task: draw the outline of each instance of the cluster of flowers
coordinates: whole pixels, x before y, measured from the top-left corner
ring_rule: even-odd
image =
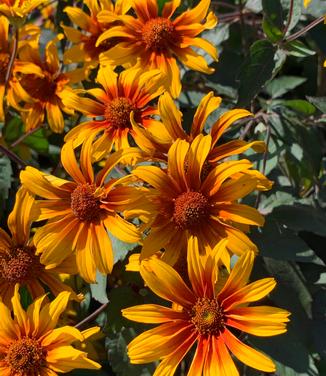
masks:
[[[46,44],[44,52],[40,52],[40,31],[38,26],[25,23],[27,14],[45,0],[2,0],[0,6],[0,76],[0,93],[6,110],[9,106],[21,114],[27,132],[43,124],[45,118],[53,132],[64,132],[64,114],[81,113],[89,119],[71,129],[66,135],[61,152],[61,163],[69,178],[54,176],[29,166],[20,173],[21,186],[16,195],[15,205],[8,219],[9,234],[0,228],[0,367],[1,375],[51,376],[78,368],[97,369],[99,364],[87,358],[87,354],[70,345],[76,341],[84,341],[100,329],[92,328],[82,332],[71,326],[55,327],[70,298],[79,301],[83,298],[60,280],[59,273],[78,274],[88,283],[95,283],[97,270],[105,275],[113,271],[114,257],[109,232],[122,241],[142,245],[141,252],[130,256],[127,270],[139,272],[147,286],[156,294],[169,302],[170,306],[147,304],[124,309],[122,313],[129,320],[160,325],[134,338],[127,348],[131,363],[144,363],[161,360],[154,375],[173,375],[184,356],[198,343],[187,375],[239,375],[229,352],[249,366],[265,372],[275,372],[275,365],[267,356],[243,343],[238,335],[241,331],[258,336],[270,336],[285,333],[289,312],[270,306],[249,306],[249,303],[262,299],[275,287],[274,278],[268,278],[249,283],[257,248],[246,235],[250,226],[263,226],[264,219],[257,209],[237,202],[254,190],[270,190],[272,183],[245,159],[225,160],[250,148],[257,152],[265,151],[265,142],[237,140],[221,143],[222,134],[236,121],[253,115],[243,108],[224,112],[207,134],[204,129],[208,116],[220,106],[221,99],[210,92],[200,102],[188,133],[182,127],[182,116],[173,99],[178,97],[181,90],[180,73],[177,61],[188,68],[206,73],[214,71],[192,47],[204,49],[213,59],[217,59],[216,47],[197,35],[216,26],[217,19],[209,9],[211,0],[202,0],[192,9],[174,15],[181,4],[180,0],[168,1],[160,11],[156,0],[84,0],[84,10],[67,6],[64,11],[76,27],[61,25],[64,32]],[[21,287],[27,288],[34,301],[25,312],[20,303],[19,291]],[[67,48],[63,54],[64,68],[60,62],[57,44],[65,38]],[[71,86],[87,79],[89,90]],[[16,53],[11,75],[7,75],[14,48]],[[17,36],[8,39],[9,20]],[[56,297],[50,304],[44,288]],[[231,258],[238,255],[238,260],[231,269]],[[30,227],[39,221],[35,231]],[[3,108],[0,115],[5,120]],[[71,64],[76,68],[68,71]]]

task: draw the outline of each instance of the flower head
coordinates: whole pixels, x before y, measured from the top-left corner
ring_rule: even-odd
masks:
[[[129,138],[134,136],[130,119],[132,113],[133,119],[143,127],[147,129],[157,128],[162,129],[162,125],[152,117],[157,113],[157,109],[149,104],[153,99],[157,97],[162,93],[163,89],[160,82],[161,78],[161,74],[158,70],[146,72],[139,68],[133,68],[123,71],[119,75],[112,71],[110,67],[100,68],[97,76],[97,80],[102,87],[89,90],[86,92],[97,99],[82,98],[73,92],[65,98],[64,103],[69,106],[93,118],[93,120],[83,123],[72,129],[67,135],[65,141],[72,140],[75,148],[90,137],[101,134],[96,142],[94,153],[98,150],[99,155],[96,159],[108,153],[113,149],[118,150],[129,147]]]
[[[123,179],[111,179],[106,183],[106,178],[115,166],[124,158],[139,157],[139,152],[132,148],[114,153],[108,158],[104,167],[95,175],[92,166],[92,137],[83,144],[80,157],[80,165],[79,167],[70,141],[62,147],[61,161],[64,168],[74,181],[65,180],[43,173],[32,167],[27,167],[20,175],[22,183],[26,188],[43,199],[36,202],[40,211],[37,220],[49,219],[49,222],[37,231],[34,238],[37,249],[41,254],[41,261],[50,267],[58,265],[65,258],[75,253],[79,273],[87,282],[95,282],[96,268],[105,275],[113,269],[113,255],[111,242],[108,235],[107,230],[124,242],[135,243],[141,238],[135,226],[122,218],[119,213],[126,209],[133,200],[134,191],[132,187],[121,186]]]
[[[143,261],[140,268],[142,277],[149,288],[160,297],[173,303],[172,308],[151,304],[140,305],[122,310],[123,315],[131,320],[149,324],[160,324],[156,328],[146,331],[134,339],[128,346],[128,353],[132,363],[138,364],[161,360],[153,376],[168,374],[172,376],[179,364],[192,347],[196,344],[196,351],[188,372],[188,376],[211,375],[230,376],[228,375],[240,376],[229,353],[233,353],[235,357],[247,365],[265,372],[275,372],[275,365],[267,356],[243,343],[234,333],[233,328],[257,336],[272,336],[285,333],[289,314],[286,310],[268,306],[249,306],[249,304],[264,298],[276,285],[274,278],[267,278],[247,284],[253,266],[254,254],[250,251],[243,255],[232,270],[226,282],[217,288],[219,280],[218,260],[223,243],[217,249],[217,253],[204,256],[199,255],[198,245],[193,245],[188,252],[188,285],[172,267],[160,260],[155,259]]]
[[[71,90],[69,84],[75,81],[79,81],[81,77],[73,71],[62,73],[56,43],[63,38],[63,34],[59,34],[55,39],[47,43],[45,49],[44,58],[41,54],[37,43],[25,45],[19,52],[19,60],[21,65],[25,67],[16,78],[15,82],[12,86],[13,92],[11,104],[19,110],[24,121],[27,131],[36,127],[43,123],[46,114],[47,121],[52,131],[60,134],[64,128],[64,120],[62,112],[73,114],[72,110],[63,104],[63,99]],[[28,69],[32,61],[33,67]],[[20,102],[25,102],[22,108]]]
[[[257,188],[258,180],[255,176],[244,172],[251,169],[252,165],[248,160],[232,161],[221,163],[206,172],[205,167],[205,161],[211,149],[212,137],[199,135],[190,143],[179,139],[173,143],[168,153],[167,169],[163,169],[157,166],[139,166],[131,173],[151,186],[146,198],[153,204],[147,207],[148,221],[147,225],[150,229],[149,235],[144,239],[141,254],[141,259],[147,258],[164,247],[164,257],[170,264],[174,264],[191,239],[197,238],[203,253],[211,251],[221,239],[229,238],[228,247],[230,252],[240,255],[249,249],[256,250],[255,246],[243,232],[249,230],[249,225],[263,226],[264,219],[257,210],[246,205],[236,202]],[[222,256],[223,263],[229,268],[230,256],[226,251]],[[129,215],[137,214],[136,208]],[[145,203],[138,208],[144,210]]]
[[[1,314],[0,331],[1,342],[0,351],[0,370],[3,375],[27,376],[48,375],[50,374],[54,376],[60,373],[66,373],[76,368],[91,369],[98,369],[102,367],[99,364],[87,358],[87,353],[78,350],[71,346],[71,343],[75,341],[83,341],[91,334],[98,332],[99,328],[92,328],[86,331],[82,332],[73,327],[67,326],[56,328],[59,317],[66,308],[71,293],[65,292],[60,293],[57,298],[50,303],[42,306],[45,296],[38,298],[26,311],[22,308],[17,284],[15,289],[15,293],[12,299],[13,313],[13,319],[9,308],[2,302],[0,302],[0,310]]]
[[[151,157],[165,159],[169,149],[173,143],[178,139],[182,139],[191,142],[199,135],[204,133],[205,123],[212,112],[217,110],[221,103],[221,98],[214,96],[213,92],[208,93],[200,102],[196,110],[189,133],[183,129],[182,120],[182,114],[178,109],[170,95],[167,92],[159,97],[158,110],[162,122],[160,127],[145,128],[133,121],[133,128],[134,136],[140,148]],[[264,152],[266,148],[264,141],[257,141],[247,142],[243,140],[232,140],[225,143],[220,143],[222,137],[232,124],[241,119],[252,116],[250,112],[244,109],[233,109],[223,113],[213,125],[210,131],[212,139],[210,152],[208,154],[204,163],[204,170],[207,172],[223,160],[228,157],[240,154],[251,148],[256,152]],[[258,189],[267,190],[271,188],[272,183],[264,176],[255,170],[249,170],[244,173],[255,175],[260,181]]]
[[[11,299],[14,293],[14,289],[16,284],[27,288],[33,298],[37,298],[45,293],[45,285],[56,295],[65,290],[72,292],[71,288],[62,282],[59,277],[58,273],[76,274],[77,270],[75,261],[72,257],[68,257],[58,264],[56,268],[48,270],[45,265],[40,262],[40,258],[37,254],[33,239],[30,236],[30,227],[37,210],[34,206],[34,198],[26,189],[20,188],[16,195],[16,200],[14,208],[8,218],[8,226],[11,236],[0,228],[0,296],[5,304],[10,305]],[[76,293],[72,296],[77,299]]]
[[[40,5],[47,2],[47,0],[2,0],[0,3],[0,14],[4,15],[13,23],[20,25],[29,14],[36,8]]]
[[[110,41],[105,41],[99,45],[95,45],[98,37],[111,26],[119,21],[119,16],[127,13],[131,6],[131,0],[118,0],[114,3],[110,0],[85,0],[84,3],[88,9],[89,14],[76,7],[66,7],[64,11],[66,12],[71,22],[78,26],[79,30],[69,26],[61,25],[68,39],[73,43],[72,47],[65,51],[64,56],[64,60],[65,64],[83,62],[87,76],[89,69],[94,68],[98,65],[99,59],[99,54],[113,47],[114,42]],[[101,22],[96,18],[100,12],[106,16],[106,22]]]
[[[114,26],[104,32],[97,40],[97,45],[118,38],[114,47],[100,55],[101,64],[118,65],[135,65],[138,61],[141,67],[149,69],[160,69],[165,75],[165,86],[171,93],[173,97],[177,97],[181,90],[180,73],[177,63],[177,59],[189,68],[206,73],[211,73],[215,70],[210,68],[204,58],[195,52],[192,47],[202,48],[216,60],[217,56],[216,48],[206,40],[198,37],[200,33],[215,26],[217,21],[212,12],[207,15],[211,0],[201,0],[195,8],[186,11],[175,18],[171,18],[182,1],[176,0],[166,2],[160,15],[159,15],[157,0],[138,0],[133,2],[133,8],[137,18],[127,15],[119,17],[123,24]],[[107,15],[99,13],[98,20],[105,22]]]

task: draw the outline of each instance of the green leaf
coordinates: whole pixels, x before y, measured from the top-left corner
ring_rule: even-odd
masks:
[[[289,91],[299,86],[307,80],[306,78],[294,76],[283,76],[276,78],[271,81],[267,84],[265,89],[268,94],[273,98],[277,98],[283,95]]]
[[[306,231],[311,232],[317,234],[321,236],[326,236],[326,216],[325,212],[321,209],[307,205],[299,204],[295,204],[291,206],[287,205],[283,205],[276,208],[272,211],[271,217],[290,228],[296,231]]]
[[[288,42],[284,45],[284,46],[286,50],[291,56],[300,57],[304,57],[311,56],[316,54],[316,52],[312,50],[305,46],[305,44],[300,41],[296,40]]]
[[[291,4],[293,5],[291,20],[290,24],[288,28],[287,34],[296,26],[300,19],[302,13],[303,7],[303,1],[301,0],[281,0],[282,8],[287,11],[285,18],[287,20],[289,19],[289,15]]]
[[[49,149],[49,143],[45,135],[45,130],[42,128],[25,138],[23,142],[26,145],[30,147],[39,153],[47,153]]]
[[[291,261],[315,263],[318,264],[323,265],[323,261],[318,258],[314,252],[295,232],[288,229],[283,225],[274,220],[267,217],[267,220],[263,228],[258,230],[254,230],[251,234],[251,238],[258,247],[261,256],[267,257],[280,260],[287,260]]]
[[[271,42],[276,42],[282,39],[283,33],[282,34],[283,22],[284,22],[283,17],[283,10],[281,5],[280,0],[264,0],[262,1],[264,16],[263,25],[263,29],[266,35]]]
[[[31,295],[26,287],[27,286],[22,286],[24,287],[20,287],[19,291],[20,295],[20,301],[23,308],[25,310],[27,309],[29,305],[33,303],[33,299]]]
[[[246,60],[241,70],[239,79],[240,79],[238,106],[248,106],[253,98],[257,95],[266,82],[272,77],[272,73],[275,65],[274,57],[276,49],[268,40],[261,40],[255,42],[250,48],[250,55]]]
[[[107,276],[102,274],[97,271],[96,276],[96,283],[94,284],[90,284],[91,294],[92,292],[92,298],[93,298],[102,304],[104,304],[108,302],[109,301],[107,295],[106,286],[107,288]]]
[[[135,365],[130,364],[129,359],[127,353],[127,345],[138,333],[132,328],[123,328],[121,332],[117,334],[115,338],[107,338],[107,342],[108,358],[111,366],[113,370],[117,376],[150,376],[154,374],[155,367],[151,364],[147,365]]]
[[[326,97],[315,97],[307,96],[308,101],[314,105],[316,107],[323,113],[326,114]]]
[[[8,157],[0,154],[0,198],[4,200],[8,199],[9,190],[11,186],[12,177],[13,173],[10,160]]]
[[[114,256],[114,263],[125,258],[128,252],[129,251],[135,248],[138,244],[136,243],[127,243],[122,241],[114,236],[108,231],[108,234],[110,238],[112,246],[112,248]]]
[[[166,2],[171,1],[169,0],[157,0],[158,5],[159,9],[159,13],[160,15]]]
[[[307,101],[299,99],[294,99],[296,100],[286,100],[278,101],[277,103],[292,109],[303,114],[307,116],[313,115],[315,113],[316,109],[312,104]]]
[[[23,131],[23,126],[22,121],[20,118],[16,117],[12,117],[7,125],[4,130],[4,138],[8,144],[10,144],[16,140],[22,135]]]

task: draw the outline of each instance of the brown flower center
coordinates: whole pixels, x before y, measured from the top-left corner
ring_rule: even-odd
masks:
[[[209,203],[206,197],[202,193],[190,191],[191,192],[186,192],[177,197],[174,202],[174,208],[173,219],[177,226],[183,229],[188,229],[196,226],[202,223],[206,219],[209,214]]]
[[[0,253],[0,276],[8,282],[11,283],[23,283],[29,280],[36,278],[41,270],[42,266],[39,260],[39,256],[35,256],[35,247],[16,247],[11,249],[6,252]]]
[[[169,44],[174,41],[175,37],[175,31],[173,23],[167,18],[158,17],[150,20],[144,25],[142,32],[142,38],[147,50],[161,51],[167,49]]]
[[[77,218],[81,221],[93,222],[98,220],[100,216],[101,210],[100,205],[100,201],[99,197],[96,197],[95,194],[96,186],[87,183],[85,184],[78,185],[76,189],[72,192],[71,197],[71,207],[72,211],[76,218]]]
[[[217,335],[222,332],[225,326],[225,318],[223,310],[218,303],[217,299],[211,299],[204,297],[198,299],[190,312],[190,320],[195,326],[198,332],[202,335]]]
[[[5,53],[0,53],[0,84],[4,84],[5,83],[5,79],[7,72],[9,61],[9,55]]]
[[[130,118],[131,111],[136,111],[136,109],[128,98],[123,97],[119,97],[112,100],[108,105],[105,112],[105,117],[114,128],[119,129],[131,128]]]
[[[11,375],[24,376],[31,376],[38,375],[46,364],[46,358],[47,352],[45,348],[43,348],[37,340],[30,338],[26,337],[18,340],[12,343],[9,347],[5,360],[9,366],[11,370]]]

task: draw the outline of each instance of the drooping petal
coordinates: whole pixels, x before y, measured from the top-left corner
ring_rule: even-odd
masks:
[[[221,335],[223,339],[227,346],[234,355],[242,362],[251,367],[262,371],[271,373],[275,372],[276,368],[274,364],[268,357],[248,346],[243,343],[233,335],[230,331],[226,329]]]

